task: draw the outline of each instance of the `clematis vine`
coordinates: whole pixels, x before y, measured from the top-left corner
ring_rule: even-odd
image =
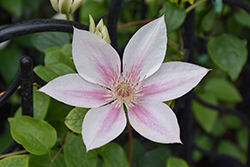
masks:
[[[192,64],[183,62],[172,62],[162,63],[166,52],[167,44],[167,32],[164,17],[160,17],[144,26],[135,33],[128,43],[124,51],[122,69],[119,56],[114,48],[98,36],[92,33],[74,28],[72,51],[74,63],[78,73],[74,74],[69,74],[56,78],[39,90],[64,103],[73,106],[91,108],[85,116],[82,126],[82,135],[87,151],[96,148],[100,147],[114,139],[122,133],[126,126],[127,122],[127,118],[132,127],[140,134],[151,141],[162,143],[181,143],[179,126],[175,115],[171,108],[163,102],[175,99],[182,96],[188,92],[199,83],[209,70],[205,68]]]

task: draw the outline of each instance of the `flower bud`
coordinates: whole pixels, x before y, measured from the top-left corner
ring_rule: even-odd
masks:
[[[95,23],[91,15],[89,15],[90,20],[89,31],[97,35],[103,39],[108,43],[110,44],[111,42],[107,28],[104,24],[103,21],[103,19],[100,20],[96,27],[95,28]]]
[[[50,0],[51,3],[53,8],[58,12],[62,13],[63,14],[71,14],[75,12],[80,6],[83,0]]]

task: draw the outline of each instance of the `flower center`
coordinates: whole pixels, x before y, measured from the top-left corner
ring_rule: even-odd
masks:
[[[122,99],[122,100],[126,100],[126,98],[130,96],[132,94],[132,90],[131,87],[126,84],[120,84],[122,85],[118,85],[116,89],[116,95]]]

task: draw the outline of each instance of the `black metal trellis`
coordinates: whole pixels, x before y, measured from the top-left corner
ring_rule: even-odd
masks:
[[[187,94],[183,101],[185,104],[186,109],[184,115],[185,119],[183,124],[182,137],[184,145],[179,147],[181,151],[177,153],[189,163],[190,167],[194,167],[191,155],[192,150],[197,150],[204,154],[207,157],[215,159],[225,159],[241,167],[245,166],[240,162],[232,157],[220,154],[210,151],[206,151],[195,145],[193,141],[194,119],[191,106],[194,99],[201,104],[209,108],[214,109],[219,112],[225,114],[233,114],[242,120],[250,130],[250,120],[248,115],[239,110],[227,108],[223,106],[217,106],[209,104],[201,99],[193,92]],[[21,85],[20,95],[21,95],[22,114],[25,115],[33,116],[33,100],[32,85],[34,81],[41,86],[47,84],[33,72],[32,62],[31,58],[26,56],[21,58],[20,63],[20,71],[15,79],[0,98],[0,107],[17,89]],[[39,32],[54,31],[72,33],[73,31],[73,26],[80,29],[88,30],[88,27],[77,22],[47,19],[41,19],[39,20],[35,20],[27,21],[15,24],[0,30],[0,42],[1,42],[23,35],[35,33]],[[109,31],[113,47],[117,49],[117,22],[122,2],[122,0],[111,0],[110,6],[107,18],[108,22],[107,26]],[[184,26],[185,31],[184,42],[184,47],[190,51],[188,62],[193,62],[193,49],[195,45],[194,24],[194,18],[195,14],[194,10],[188,13]],[[241,1],[239,0],[223,0],[223,2],[243,9],[250,14],[250,7]],[[21,146],[14,141],[11,144],[2,154],[13,152],[17,148]],[[250,167],[250,139],[248,149],[247,162],[246,166]],[[143,9],[142,14],[142,18],[144,18],[146,8],[144,0],[142,0]],[[183,109],[179,107],[176,112]],[[249,69],[249,64],[247,64],[247,69]],[[245,100],[243,103],[247,103]]]

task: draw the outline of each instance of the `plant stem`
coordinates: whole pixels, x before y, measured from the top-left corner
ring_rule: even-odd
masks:
[[[27,153],[29,152],[27,150],[23,150],[21,151],[20,151],[12,153],[1,155],[0,154],[0,159],[5,158],[10,156],[22,154]]]
[[[68,138],[67,138],[65,142],[57,153],[53,159],[51,159],[50,167],[51,167],[54,161],[60,153],[64,147],[67,143],[74,133],[73,131]]]
[[[144,20],[140,20],[127,23],[120,25],[117,27],[118,30],[129,26],[140,24],[147,23],[155,19],[146,19]]]
[[[132,156],[133,148],[133,135],[132,130],[133,130],[129,122],[127,124],[129,135],[129,144],[128,159],[129,165],[131,165]]]
[[[190,6],[185,10],[187,14],[189,12],[196,7],[202,3],[208,1],[206,0],[201,0],[199,1],[198,1]]]

